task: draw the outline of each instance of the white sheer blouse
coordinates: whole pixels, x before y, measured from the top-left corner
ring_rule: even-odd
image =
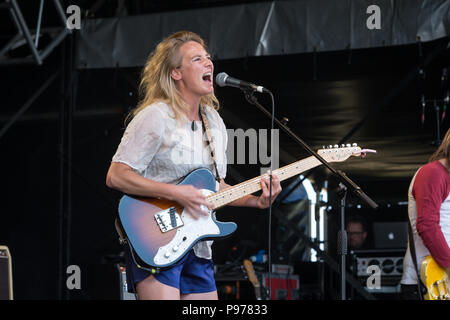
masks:
[[[166,103],[155,103],[142,110],[131,120],[126,129],[116,152],[112,158],[112,162],[120,162],[129,166],[140,175],[146,178],[163,183],[177,184],[188,174],[193,170],[203,167],[209,168],[215,176],[215,170],[209,149],[206,144],[206,136],[203,132],[201,121],[195,121],[196,130],[192,130],[192,121],[176,121],[173,117],[173,113]],[[217,167],[221,179],[225,178],[227,162],[226,154],[227,140],[227,132],[223,121],[217,111],[212,108],[208,107],[206,111],[215,150]],[[212,255],[211,248],[212,241],[200,241],[194,247],[195,255],[201,258],[211,259]]]

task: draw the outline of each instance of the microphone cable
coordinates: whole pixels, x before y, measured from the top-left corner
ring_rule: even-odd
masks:
[[[274,96],[269,90],[265,89],[265,91],[270,95],[271,99],[272,110],[271,115],[271,129],[270,158],[269,181],[269,201],[268,234],[268,252],[267,256],[268,268],[268,282],[269,300],[272,296],[271,280],[272,268],[271,269],[272,259],[271,255],[272,247],[272,185],[273,158],[274,143],[273,134],[274,127],[275,107]],[[246,100],[251,104],[253,104],[257,106],[263,110],[268,113],[268,112],[257,100],[253,95],[253,90],[246,89],[242,89],[245,95]]]
[[[269,269],[268,276],[269,296],[269,300],[271,300],[272,296],[271,280],[272,268],[271,247],[272,239],[271,235],[272,231],[272,181],[273,161],[274,139],[273,140],[274,120],[275,106],[273,94],[270,91],[266,89],[269,94],[271,98],[272,106],[271,129],[271,153],[270,160],[269,191],[269,220],[268,225],[269,230],[268,241],[268,261]]]

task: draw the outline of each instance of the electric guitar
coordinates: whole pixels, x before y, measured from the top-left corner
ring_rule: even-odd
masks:
[[[132,247],[131,251],[134,259],[139,266],[145,268],[163,268],[168,267],[180,260],[198,241],[217,239],[227,237],[237,229],[236,223],[216,221],[215,210],[245,196],[261,190],[260,182],[262,177],[269,179],[268,174],[257,177],[220,191],[215,192],[216,182],[214,176],[209,169],[201,168],[192,172],[184,178],[180,185],[192,185],[201,190],[207,196],[207,201],[214,205],[212,211],[205,207],[201,209],[209,212],[208,216],[202,215],[196,220],[176,202],[162,199],[139,197],[124,195],[121,199],[119,205],[119,221],[128,243]],[[364,156],[366,152],[376,152],[372,150],[363,150],[354,144],[345,147],[321,149],[317,153],[328,162],[342,162],[352,156]],[[322,164],[317,158],[312,156],[272,171],[282,181],[306,171]]]
[[[421,265],[420,272],[420,278],[427,288],[427,292],[424,297],[425,300],[450,300],[450,280],[448,275],[443,268],[439,266],[435,260],[431,256],[427,256],[423,261]]]
[[[246,259],[244,260],[243,261],[243,265],[247,274],[247,276],[249,280],[252,284],[254,288],[255,292],[255,296],[257,300],[262,300],[261,295],[261,287],[258,279],[255,273],[252,262],[250,260]]]

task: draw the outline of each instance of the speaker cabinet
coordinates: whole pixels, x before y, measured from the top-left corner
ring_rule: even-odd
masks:
[[[353,262],[351,263],[350,268],[355,276],[360,280],[362,286],[371,293],[375,294],[379,293],[394,294],[400,293],[400,282],[403,271],[403,258],[405,253],[404,249],[376,249],[372,250],[354,250],[350,252],[350,256]],[[368,269],[372,266],[378,267],[380,277],[381,287],[377,289],[367,289],[367,279],[375,272]]]
[[[12,267],[11,256],[8,247],[4,246],[0,246],[0,300],[13,300],[13,292],[12,271]]]
[[[282,274],[272,273],[270,276],[270,282],[271,300],[299,300],[299,276],[291,274]],[[269,294],[269,274],[264,272],[262,281],[263,287]]]

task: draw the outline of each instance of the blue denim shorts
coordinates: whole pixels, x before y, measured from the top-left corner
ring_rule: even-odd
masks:
[[[202,293],[211,292],[216,290],[213,261],[210,259],[206,259],[197,257],[192,249],[182,258],[182,259],[170,267],[162,270],[154,274],[154,277],[160,282],[166,285],[179,289],[181,294],[198,293]],[[140,268],[136,265],[129,252],[127,253],[127,282],[136,284],[153,274],[150,271]],[[133,292],[133,288],[129,287],[129,291]]]

